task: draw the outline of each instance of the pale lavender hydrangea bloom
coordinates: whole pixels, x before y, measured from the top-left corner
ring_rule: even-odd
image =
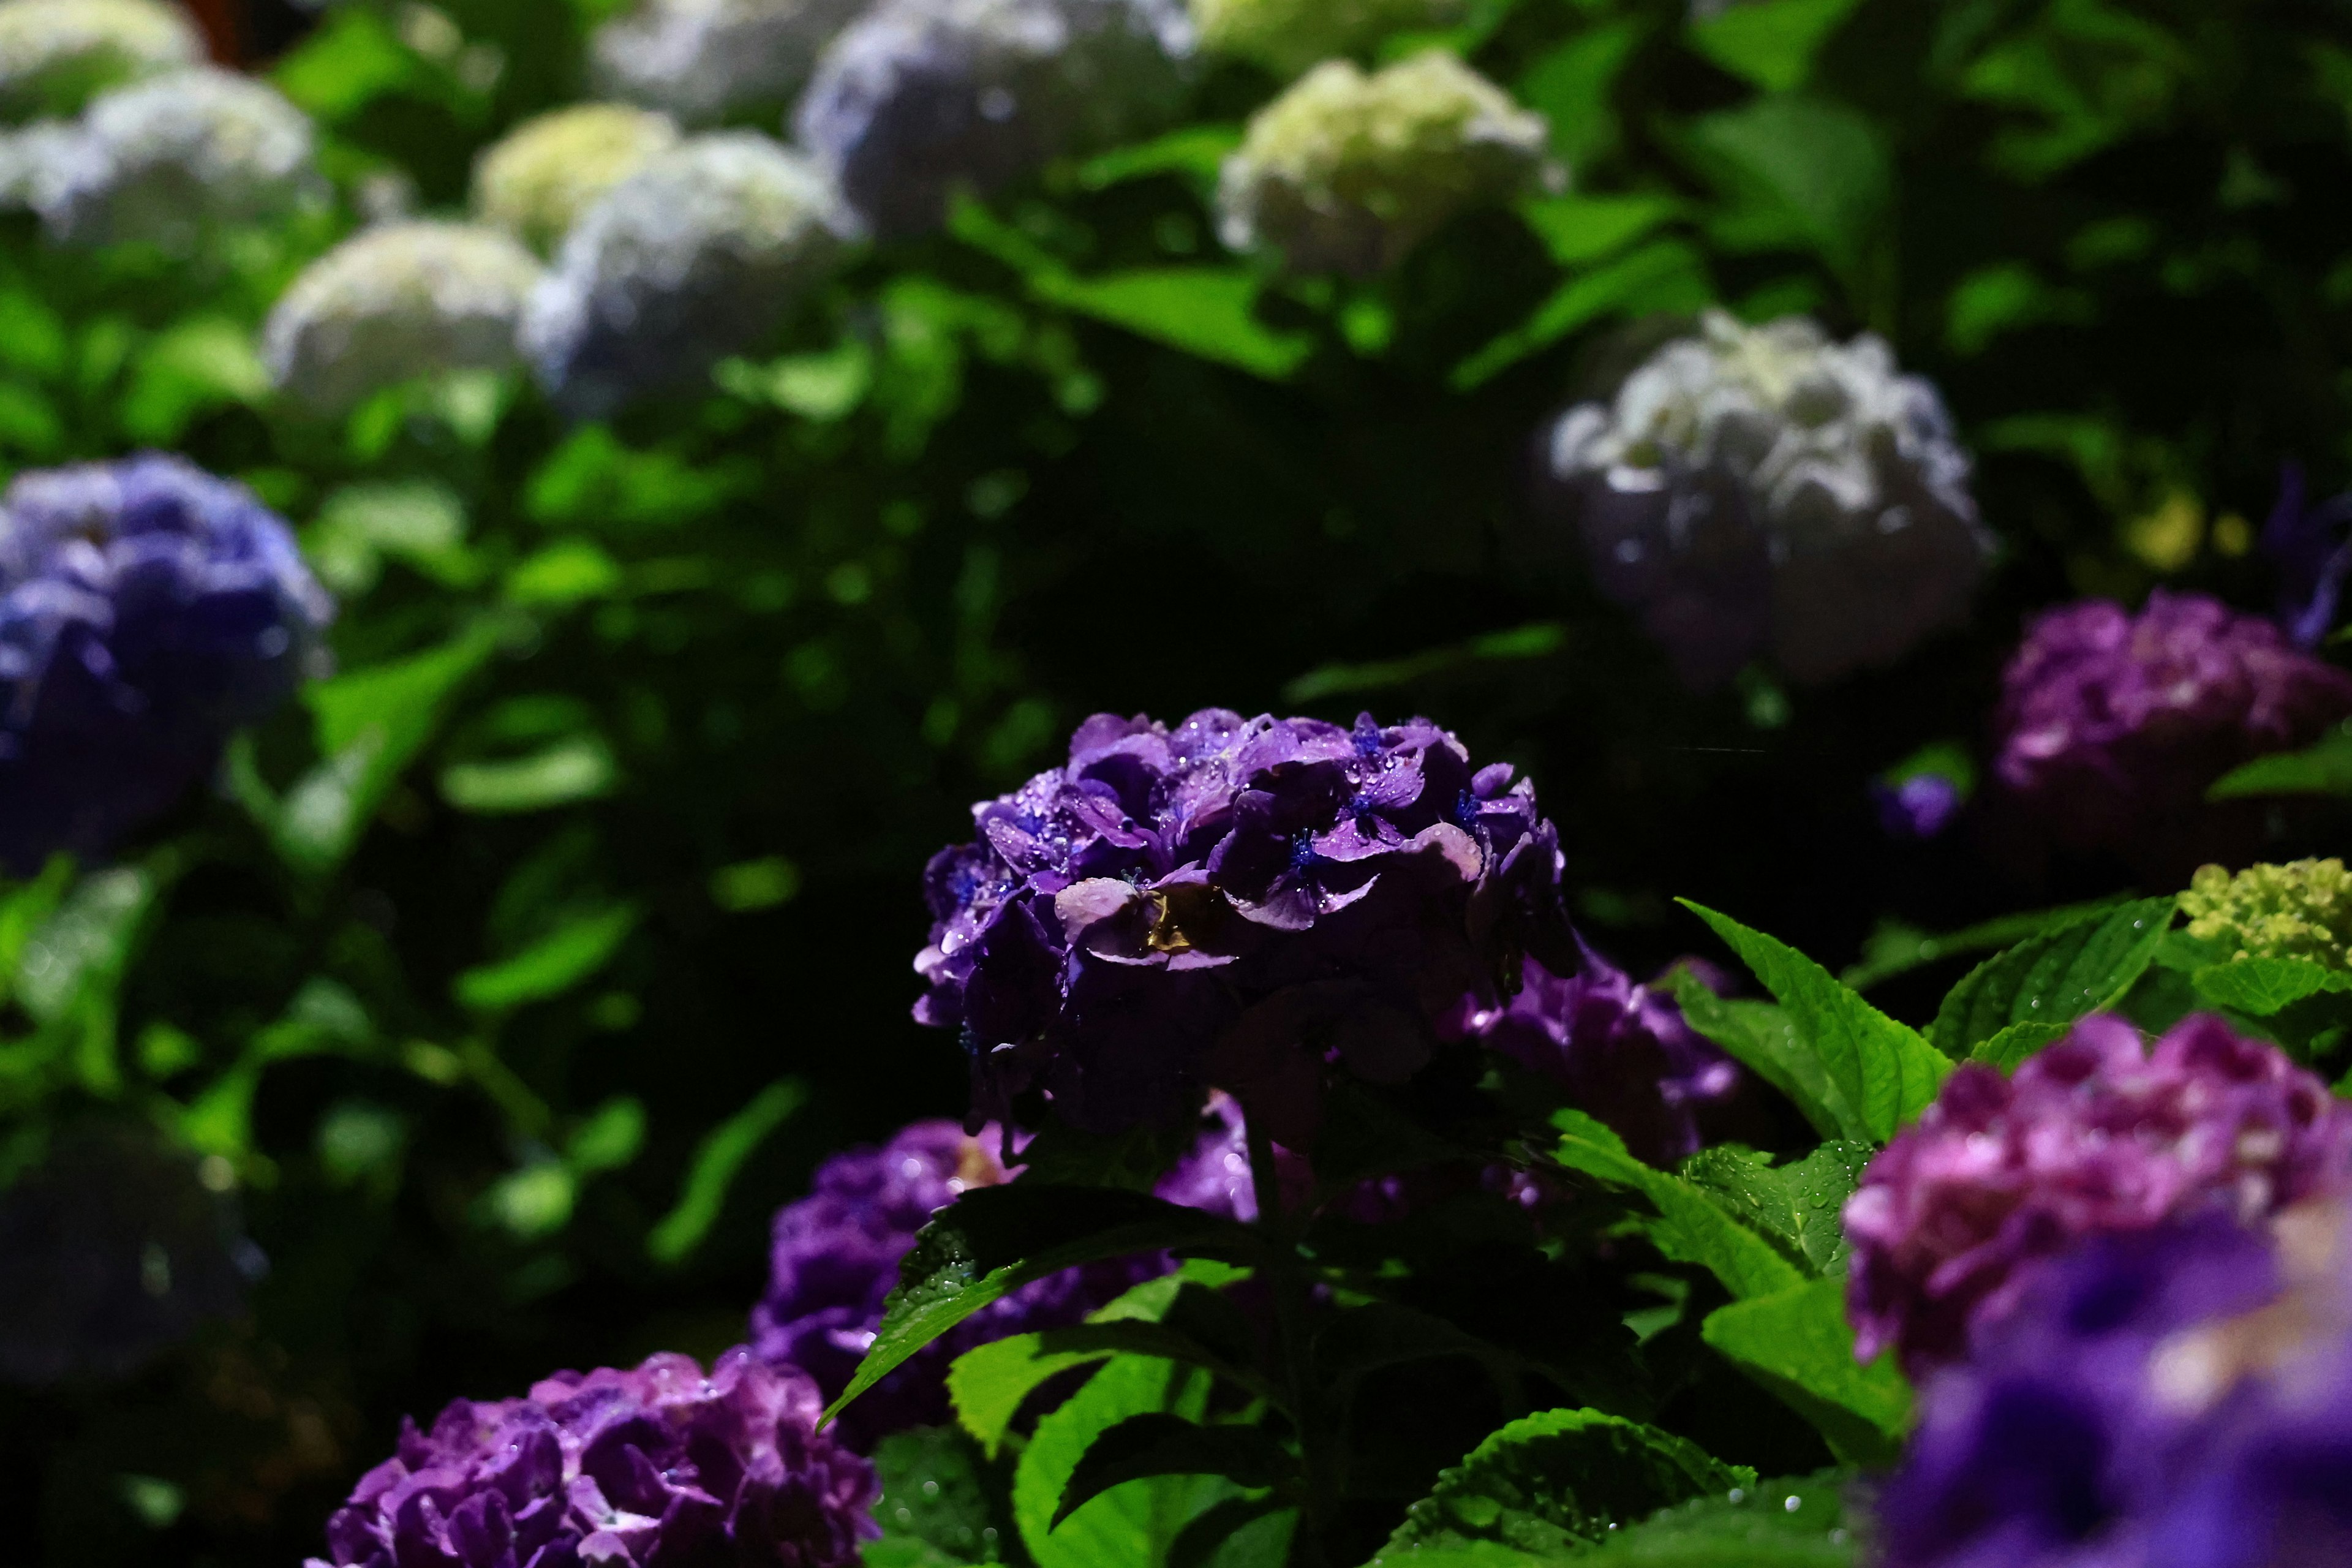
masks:
[[[2303,746],[2352,710],[2352,676],[2297,649],[2270,620],[2235,613],[2210,596],[2155,590],[2137,616],[2110,600],[2090,600],[2048,612],[2034,621],[2004,672],[1993,773],[2007,798],[2055,842],[2076,849],[2111,848],[2134,857],[2178,834],[2202,810],[2205,789],[2230,769],[2260,754]]]
[[[426,1431],[404,1423],[395,1457],[368,1472],[326,1527],[330,1555],[311,1568],[854,1568],[863,1542],[880,1533],[870,1514],[878,1491],[871,1466],[816,1427],[824,1405],[814,1383],[793,1368],[766,1364],[741,1346],[721,1355],[707,1373],[686,1355],[656,1354],[635,1369],[559,1373],[534,1385],[525,1399],[452,1402]]]
[[[2352,1180],[2352,1110],[2272,1044],[2238,1036],[2215,1016],[2199,1016],[2181,1023],[2147,1051],[2129,1022],[2096,1015],[2020,1067],[2012,1079],[1982,1064],[1962,1064],[1919,1121],[1873,1160],[1843,1213],[1852,1252],[1847,1303],[1864,1360],[1891,1346],[1916,1374],[1958,1356],[1973,1330],[2012,1307],[2025,1264],[2098,1234],[2147,1228],[2175,1216],[2211,1209],[2249,1224],[2312,1195],[2343,1191]]]

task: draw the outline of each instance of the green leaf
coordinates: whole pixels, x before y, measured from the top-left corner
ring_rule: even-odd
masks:
[[[2206,791],[2210,801],[2264,796],[2307,795],[2352,796],[2352,730],[2339,724],[2305,750],[2255,758],[2227,773]]]
[[[872,1456],[880,1492],[874,1514],[883,1531],[883,1541],[866,1548],[864,1561],[871,1568],[888,1559],[884,1548],[901,1542],[920,1543],[935,1553],[930,1562],[961,1564],[986,1563],[996,1556],[992,1541],[986,1533],[992,1524],[989,1500],[971,1443],[950,1428],[925,1428],[891,1434],[879,1440]],[[918,1565],[926,1560],[915,1554],[903,1561]]]
[[[1553,260],[1564,267],[1587,266],[1616,252],[1685,212],[1686,204],[1675,196],[1650,195],[1603,196],[1574,195],[1529,200],[1518,206],[1521,216],[1543,241]]]
[[[1432,1562],[1505,1564],[1552,1561],[1580,1553],[1620,1528],[1675,1503],[1754,1485],[1754,1471],[1720,1463],[1685,1438],[1593,1409],[1553,1410],[1514,1421],[1486,1438],[1460,1465],[1444,1471],[1428,1497],[1414,1504],[1371,1565]]]
[[[1263,1398],[1271,1393],[1253,1368],[1170,1324],[1144,1319],[1139,1303],[1118,1317],[1098,1313],[1087,1324],[1016,1335],[982,1344],[959,1357],[950,1369],[947,1386],[960,1422],[992,1459],[1023,1404],[1037,1387],[1066,1370],[1119,1354],[1150,1357],[1213,1373]]]
[[[1846,1138],[1882,1144],[1930,1102],[1953,1065],[1916,1031],[1885,1015],[1809,958],[1782,942],[1686,900],[1679,900],[1717,931],[1787,1010],[1801,1045],[1818,1058],[1825,1070],[1834,1112]]]
[[[1099,1436],[1132,1415],[1164,1413],[1196,1418],[1205,1412],[1207,1378],[1156,1360],[1119,1357],[1109,1362],[1067,1401],[1040,1420],[1016,1467],[1013,1490],[1013,1520],[1038,1568],[1154,1568],[1188,1520],[1231,1491],[1230,1484],[1208,1477],[1169,1477],[1134,1482],[1109,1491],[1055,1528],[1056,1509],[1084,1456]]]
[[[1688,36],[1694,47],[1718,66],[1769,92],[1787,92],[1805,84],[1820,49],[1855,7],[1859,0],[1765,0],[1727,7],[1691,24]]]
[[[1522,325],[1489,342],[1454,369],[1448,380],[1454,391],[1473,391],[1507,368],[1603,318],[1692,311],[1712,303],[1716,295],[1703,258],[1694,247],[1677,238],[1661,238],[1569,279]]]
[[[1801,1479],[1770,1480],[1678,1504],[1612,1534],[1579,1561],[1601,1568],[1852,1568],[1860,1556],[1860,1544],[1846,1517],[1845,1496],[1853,1478],[1850,1471],[1830,1470]]]
[[[643,1147],[646,1119],[643,1102],[634,1096],[621,1095],[607,1100],[572,1132],[565,1151],[566,1163],[577,1173],[587,1174],[622,1168],[633,1162]]]
[[[600,797],[611,792],[617,772],[611,750],[602,737],[592,733],[571,736],[532,755],[515,759],[453,763],[443,771],[439,782],[441,795],[456,809],[476,814],[491,815],[530,812]]]
[[[249,331],[232,318],[208,315],[185,319],[150,340],[132,363],[130,383],[118,407],[124,430],[134,441],[157,446],[175,445],[196,416],[220,408],[257,404],[268,391],[270,378],[256,354]]]
[[[146,869],[126,867],[94,873],[81,879],[51,915],[26,936],[16,963],[15,994],[27,1014],[44,1026],[62,1020],[88,998],[102,993],[110,998],[128,963],[139,931],[160,891],[158,879]]]
[[[1286,380],[1313,352],[1312,340],[1302,334],[1274,331],[1257,320],[1254,311],[1260,284],[1254,273],[1240,268],[1181,267],[1141,269],[1082,278],[1056,271],[1031,273],[1030,289],[1042,300],[1118,327],[1201,358],[1223,363],[1269,380]]]
[[[462,500],[449,488],[431,480],[365,482],[343,487],[327,497],[301,539],[305,554],[328,585],[345,597],[365,594],[379,579],[385,558],[402,560],[444,587],[468,587],[479,579],[481,569],[464,543],[467,518]]]
[[[634,905],[623,904],[573,916],[522,952],[499,963],[465,971],[456,978],[452,992],[461,1005],[477,1013],[497,1013],[562,994],[605,966],[638,921],[638,911]]]
[[[1149,142],[1115,149],[1095,156],[1078,166],[1076,177],[1080,188],[1094,191],[1135,179],[1164,173],[1187,176],[1203,190],[1214,184],[1225,158],[1242,144],[1243,128],[1233,124],[1199,124],[1184,126]]]
[[[418,58],[406,48],[381,15],[365,6],[341,6],[275,67],[270,75],[278,90],[315,120],[331,126],[348,120],[380,98],[410,88],[424,74]]]
[[[1735,1297],[1742,1299],[1775,1293],[1802,1282],[1803,1274],[1766,1239],[1736,1220],[1701,1189],[1677,1176],[1656,1170],[1633,1158],[1616,1134],[1598,1121],[1580,1111],[1566,1110],[1555,1113],[1554,1123],[1563,1134],[1556,1157],[1562,1166],[1642,1194],[1657,1209],[1660,1220],[1652,1228],[1653,1239],[1668,1257],[1709,1268]]]
[[[2267,1017],[2303,999],[2326,992],[2352,992],[2352,975],[2304,958],[2249,956],[2196,969],[2191,981],[2199,994],[2210,1002],[2251,1016]]]
[[[933,1216],[901,1263],[898,1285],[887,1301],[880,1329],[852,1382],[827,1411],[828,1418],[930,1341],[1019,1286],[1072,1265],[1150,1250],[1214,1247],[1250,1254],[1258,1245],[1252,1230],[1228,1219],[1121,1189],[1061,1186],[1024,1180],[999,1186],[975,1189]]]
[[[1935,1046],[1958,1058],[2009,1026],[2019,1023],[2066,1024],[2116,1002],[2147,968],[2171,920],[2175,900],[2168,897],[2137,900],[2046,931],[1986,961],[1961,980],[1944,999],[1930,1032]]]
[[[1893,195],[1893,161],[1884,135],[1867,118],[1843,103],[1778,95],[1706,116],[1690,125],[1686,149],[1691,159],[1727,199],[1711,226],[1718,242],[1734,250],[1806,249],[1819,256],[1858,299],[1873,293],[1877,260],[1885,247]]]
[[[1075,1467],[1048,1527],[1057,1527],[1079,1508],[1113,1487],[1133,1480],[1176,1475],[1215,1475],[1246,1489],[1295,1487],[1297,1461],[1277,1441],[1254,1426],[1228,1424],[1204,1425],[1166,1413],[1147,1413],[1128,1417],[1097,1435]]]
[[[1515,98],[1547,117],[1553,151],[1572,168],[1580,167],[1615,143],[1619,134],[1619,118],[1612,100],[1619,78],[1642,38],[1643,23],[1631,18],[1585,29],[1535,59],[1515,84]]]
[[[1801,1159],[1777,1168],[1767,1164],[1768,1156],[1726,1145],[1704,1151],[1685,1163],[1681,1173],[1745,1224],[1780,1245],[1787,1255],[1814,1274],[1841,1269],[1847,1251],[1839,1215],[1874,1152],[1865,1144],[1832,1140]]]
[[[1828,1139],[1862,1129],[1841,1121],[1841,1103],[1820,1057],[1801,1044],[1786,1010],[1776,1004],[1722,997],[1688,969],[1676,969],[1668,982],[1687,1023],[1787,1097],[1819,1134]]]
[[[646,1253],[656,1263],[673,1267],[690,1256],[719,1217],[734,1178],[757,1147],[800,1108],[806,1099],[806,1086],[798,1079],[783,1078],[770,1084],[741,1109],[704,1136],[692,1156],[677,1205],[647,1234]]]
[[[607,552],[592,542],[575,539],[558,542],[523,559],[509,572],[504,588],[509,603],[523,606],[559,608],[613,595],[624,583],[622,569]]]
[[[1853,989],[1865,991],[1885,981],[1933,963],[1969,952],[2006,948],[2031,937],[2094,914],[2103,914],[2128,900],[2124,897],[2112,897],[2046,910],[2002,916],[1948,933],[1931,934],[1896,924],[1885,924],[1866,942],[1864,960],[1844,971],[1840,979]]]
[[[1990,1065],[2005,1073],[2013,1072],[2018,1066],[2072,1031],[2072,1023],[2055,1024],[2029,1019],[2007,1026],[1989,1038],[1978,1044],[1971,1052],[1970,1059]]]
[[[1732,1302],[1711,1314],[1702,1327],[1704,1340],[1811,1419],[1843,1460],[1879,1465],[1894,1458],[1909,1419],[1910,1390],[1888,1356],[1866,1367],[1854,1360],[1853,1333],[1844,1315],[1843,1281],[1824,1278],[1769,1296]]]
[[[1568,647],[1568,629],[1559,622],[1540,622],[1500,632],[1486,634],[1468,641],[1372,663],[1324,665],[1294,679],[1283,688],[1286,702],[1304,706],[1339,695],[1388,689],[1486,663],[1510,663],[1549,657]]]

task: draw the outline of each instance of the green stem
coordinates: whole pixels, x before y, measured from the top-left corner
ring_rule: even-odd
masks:
[[[1273,1302],[1283,1378],[1297,1426],[1306,1485],[1289,1561],[1298,1568],[1318,1568],[1324,1560],[1323,1544],[1332,1498],[1325,1426],[1309,1380],[1307,1325],[1308,1279],[1297,1246],[1297,1226],[1284,1209],[1271,1138],[1255,1117],[1244,1116],[1244,1129],[1260,1226],[1274,1241],[1265,1272]]]

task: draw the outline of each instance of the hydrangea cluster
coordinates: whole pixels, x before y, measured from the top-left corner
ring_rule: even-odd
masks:
[[[203,37],[179,7],[153,0],[6,0],[0,4],[0,121],[15,122],[38,115],[77,114],[92,96],[107,89],[204,58]]]
[[[1555,974],[1532,959],[1525,963],[1523,989],[1499,1007],[1482,1009],[1471,1017],[1470,1033],[1485,1045],[1555,1081],[1567,1091],[1572,1104],[1612,1127],[1637,1157],[1654,1165],[1671,1167],[1702,1147],[1699,1113],[1729,1095],[1739,1081],[1736,1066],[1690,1026],[1672,999],[1641,984],[1587,948],[1581,967],[1569,975]]]
[[[524,309],[543,271],[535,258],[505,233],[484,226],[430,221],[392,224],[362,231],[306,268],[275,305],[265,327],[262,355],[276,385],[295,402],[323,414],[339,415],[380,388],[457,369],[504,369],[518,363],[517,337]]]
[[[170,805],[212,765],[230,731],[263,719],[324,658],[320,638],[334,605],[304,565],[286,524],[247,490],[173,457],[153,456],[21,474],[0,499],[0,861],[28,870],[61,848],[94,857]]]
[[[1969,489],[1970,466],[1937,391],[1923,379],[1898,374],[1886,344],[1868,333],[1837,345],[1811,320],[1790,317],[1754,330],[1711,310],[1696,334],[1667,343],[1633,372],[1609,404],[1578,405],[1550,432],[1548,465],[1573,510],[1587,563],[1605,594],[1635,610],[1688,683],[1711,686],[1768,653],[1792,679],[1816,682],[1899,658],[1928,633],[1963,618],[1991,549]]]
[[[553,248],[584,212],[610,188],[677,143],[679,132],[667,116],[625,104],[588,103],[551,110],[520,124],[478,156],[473,176],[473,208],[481,220],[542,253]]]
[[[551,395],[566,408],[589,417],[609,413],[635,395],[688,383],[730,353],[753,349],[829,270],[840,248],[838,212],[823,177],[809,163],[765,136],[729,132],[688,139],[612,187],[575,226],[530,301],[523,325],[523,350]]]
[[[2327,1203],[2281,1215],[2273,1237],[2215,1216],[2096,1239],[2037,1271],[2011,1316],[1979,1337],[1970,1358],[1926,1388],[1922,1420],[1903,1468],[1880,1492],[1880,1542],[1888,1568],[2235,1568],[2341,1562],[2352,1550],[2352,1241],[2341,1206]]]
[[[2211,864],[2200,868],[2179,902],[2191,937],[2222,940],[2235,957],[2299,958],[2336,969],[2352,968],[2352,879],[2340,858],[2298,860],[2285,865],[2258,864],[2233,877],[2222,867]]]
[[[1323,60],[1354,55],[1394,33],[1439,28],[1457,21],[1465,8],[1459,0],[1191,0],[1190,12],[1204,50],[1249,59],[1286,78],[1297,76]]]
[[[824,1406],[814,1383],[791,1368],[766,1365],[741,1346],[719,1356],[708,1373],[688,1356],[656,1354],[635,1369],[559,1373],[534,1385],[527,1397],[496,1402],[453,1401],[426,1431],[404,1423],[394,1457],[368,1472],[327,1525],[328,1558],[310,1560],[310,1568],[384,1568],[432,1563],[448,1568],[654,1568],[657,1564],[708,1564],[717,1568],[853,1568],[863,1542],[879,1533],[869,1514],[879,1490],[871,1466],[816,1427]]]
[[[184,249],[215,228],[271,219],[322,199],[326,187],[313,163],[313,127],[303,113],[267,83],[208,66],[196,65],[103,92],[68,132],[46,136],[30,184],[29,200],[52,237],[76,246],[141,242]]]
[[[880,0],[829,47],[794,117],[797,139],[824,168],[866,227],[885,237],[922,233],[940,224],[954,189],[966,185],[984,195],[1055,159],[1108,146],[1151,129],[1175,110],[1193,39],[1180,0]]]
[[[884,1146],[850,1149],[820,1166],[808,1196],[778,1211],[773,1223],[770,1285],[751,1316],[755,1349],[762,1358],[804,1368],[829,1401],[845,1388],[876,1334],[901,1260],[932,1215],[964,1192],[1013,1179],[998,1156],[1000,1132],[992,1125],[972,1135],[949,1121],[925,1121],[908,1125]],[[944,1373],[956,1356],[978,1344],[1013,1334],[1076,1323],[1135,1284],[1166,1272],[1171,1264],[1160,1254],[1085,1265],[1040,1279],[990,1305],[903,1363],[837,1417],[849,1441],[863,1450],[884,1434],[948,1419]],[[1226,1102],[1204,1131],[1197,1149],[1161,1181],[1159,1196],[1246,1220],[1255,1213],[1238,1118]]]
[[[2080,849],[2111,848],[2133,856],[2181,833],[2201,813],[2205,790],[2222,773],[2254,756],[2306,743],[2352,710],[2352,676],[2296,649],[2271,621],[2235,613],[2206,595],[2156,590],[2136,616],[2110,600],[2090,600],[2046,613],[2035,620],[2004,671],[1993,773],[2011,804],[2057,843]]]
[[[56,1134],[46,1158],[0,1194],[0,1381],[38,1386],[69,1378],[124,1376],[205,1321],[237,1311],[247,1286],[265,1269],[261,1254],[240,1232],[233,1205],[200,1179],[198,1160],[144,1126],[107,1121],[69,1127]]]
[[[649,0],[635,11],[600,26],[592,41],[592,71],[602,91],[665,110],[691,125],[782,113],[804,85],[824,45],[865,9],[866,0]]]
[[[2096,1234],[2147,1228],[2176,1216],[2212,1209],[2243,1224],[2352,1182],[2352,1110],[2272,1045],[2238,1036],[2211,1016],[2191,1016],[2145,1051],[2136,1029],[2119,1017],[2094,1016],[2008,1078],[1979,1063],[1960,1066],[1920,1120],[1873,1160],[1843,1215],[1853,1251],[1847,1302],[1864,1359],[1893,1346],[1914,1373],[1957,1358],[1975,1330],[2012,1308],[2031,1262]]]
[[[1548,123],[1445,51],[1431,50],[1368,75],[1345,59],[1318,65],[1252,118],[1243,145],[1223,164],[1218,193],[1220,233],[1229,247],[1273,252],[1291,272],[1373,276],[1394,266],[1424,239],[1465,210],[1509,199],[1541,182],[1548,170]]]
[[[1096,1131],[1174,1121],[1198,1105],[1204,1084],[1230,1089],[1283,1145],[1311,1147],[1327,1068],[1388,1084],[1403,1081],[1514,987],[1522,952],[1573,967],[1560,894],[1558,834],[1507,763],[1474,768],[1462,743],[1424,719],[1383,728],[1366,714],[1353,726],[1203,710],[1175,726],[1097,714],[1075,732],[1067,763],[975,810],[977,841],[941,851],[926,870],[934,929],[915,966],[928,986],[918,1020],[959,1030],[971,1059],[975,1118],[1005,1118],[1014,1094],[1041,1088],[1063,1118]]]

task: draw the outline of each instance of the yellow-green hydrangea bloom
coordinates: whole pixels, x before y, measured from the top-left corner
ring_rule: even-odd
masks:
[[[2336,969],[2352,968],[2352,877],[2340,858],[2258,864],[2232,877],[2221,865],[2207,865],[2195,873],[2190,889],[2180,898],[2180,909],[2189,917],[2189,934],[2200,939],[2219,939],[2234,945],[2233,958],[2270,957],[2306,959]]]
[[[473,205],[479,219],[511,234],[542,253],[551,250],[599,197],[680,139],[677,128],[667,115],[619,103],[587,103],[557,110],[526,121],[480,154],[474,170]]]
[[[155,0],[6,0],[0,4],[0,121],[18,121],[39,114],[73,114],[103,89],[204,59],[202,36],[181,10]]]
[[[1233,249],[1272,252],[1294,273],[1337,272],[1366,278],[1392,267],[1423,239],[1465,210],[1513,198],[1548,177],[1547,122],[1448,53],[1433,49],[1370,75],[1341,59],[1322,63],[1251,120],[1242,146],[1223,164],[1219,189],[1220,232]]]
[[[1458,19],[1465,7],[1460,0],[1190,0],[1189,9],[1203,49],[1253,61],[1285,76],[1294,76],[1326,59],[1357,54],[1392,34],[1446,26]]]

